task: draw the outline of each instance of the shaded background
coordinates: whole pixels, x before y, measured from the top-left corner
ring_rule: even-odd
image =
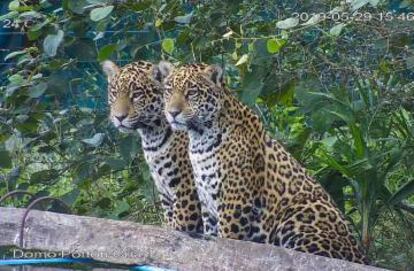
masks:
[[[179,64],[193,62],[217,63],[225,68],[227,82],[237,96],[260,115],[269,132],[289,149],[327,189],[355,227],[357,237],[377,265],[402,270],[414,270],[414,171],[412,163],[414,156],[414,35],[414,4],[412,0],[396,1],[362,0],[336,1],[319,0],[315,1],[161,1],[69,0],[18,1],[1,1],[0,56],[1,83],[0,98],[0,195],[18,189],[29,191],[37,197],[48,195],[64,200],[76,214],[132,220],[152,224],[161,223],[159,202],[142,155],[137,134],[119,134],[109,121],[106,100],[106,81],[98,63],[110,58],[121,65],[140,59],[156,62],[163,59]],[[4,204],[12,206],[27,206],[29,198],[18,197]],[[62,211],[61,206],[46,204],[38,208]],[[326,17],[322,21],[315,14]]]

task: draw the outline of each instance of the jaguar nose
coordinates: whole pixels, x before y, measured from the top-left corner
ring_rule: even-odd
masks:
[[[124,115],[116,115],[115,117],[119,122],[123,122],[121,121],[124,120],[127,116],[127,114],[122,114]]]
[[[182,112],[179,110],[172,110],[167,112],[174,118]]]

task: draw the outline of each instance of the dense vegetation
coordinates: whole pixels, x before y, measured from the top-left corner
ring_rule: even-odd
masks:
[[[99,60],[114,59],[121,65],[140,59],[157,62],[163,58],[177,64],[192,62],[216,63],[225,67],[227,82],[241,99],[257,111],[270,132],[286,146],[326,188],[353,223],[359,238],[375,264],[401,270],[414,270],[414,57],[414,1],[351,0],[347,1],[326,0],[260,1],[139,1],[103,0],[23,1],[13,0],[8,5],[8,10],[1,18],[3,24],[26,32],[23,49],[12,52],[4,58],[10,64],[3,71],[0,95],[0,196],[15,189],[26,190],[38,197],[49,195],[62,200],[77,214],[134,220],[146,223],[160,223],[160,213],[155,191],[142,156],[137,134],[121,134],[113,128],[107,117],[106,94],[106,81],[100,69]],[[26,206],[30,198],[18,197],[6,203],[15,206]],[[48,204],[41,208],[62,209],[58,204]]]

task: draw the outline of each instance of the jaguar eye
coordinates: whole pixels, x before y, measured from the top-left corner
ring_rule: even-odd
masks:
[[[132,100],[132,101],[136,102],[137,101],[143,96],[142,93],[133,93],[131,98]]]
[[[186,96],[187,98],[190,97],[194,96],[198,93],[198,89],[196,88],[190,88],[192,89],[188,89]]]

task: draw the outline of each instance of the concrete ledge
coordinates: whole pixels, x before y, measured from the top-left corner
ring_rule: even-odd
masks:
[[[23,248],[35,251],[50,251],[60,253],[71,253],[75,256],[80,256],[90,257],[96,260],[121,264],[148,264],[175,270],[202,271],[234,270],[241,271],[295,270],[312,271],[334,270],[339,271],[385,270],[377,268],[329,258],[307,254],[274,246],[242,241],[222,239],[208,240],[201,237],[195,238],[183,233],[166,229],[161,227],[142,225],[130,222],[62,214],[32,210],[27,218],[24,230],[24,239]],[[19,247],[21,220],[26,209],[8,208],[0,208],[0,246],[14,246]]]

